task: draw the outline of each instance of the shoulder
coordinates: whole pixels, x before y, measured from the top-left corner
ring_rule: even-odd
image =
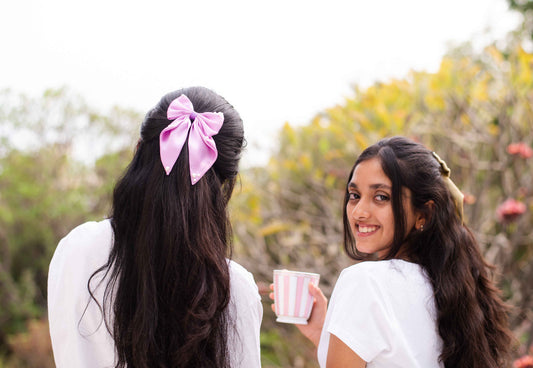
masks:
[[[362,293],[378,294],[384,296],[404,289],[404,288],[427,284],[425,273],[420,265],[400,260],[385,260],[383,261],[366,261],[351,266],[343,270],[338,279],[334,290],[337,294],[350,291],[356,291],[359,296]]]
[[[356,278],[362,280],[374,281],[378,282],[381,280],[387,280],[393,277],[410,277],[414,275],[423,275],[424,273],[422,268],[420,265],[400,260],[396,260],[373,261],[367,261],[356,264],[346,268],[342,271],[339,277],[339,280],[344,279],[351,279]]]
[[[258,288],[255,282],[253,275],[247,270],[242,266],[233,260],[229,260],[228,265],[230,272],[230,283],[233,295],[240,295],[244,294],[253,295],[259,297]]]
[[[75,265],[81,262],[82,264],[75,267],[86,265],[93,267],[95,264],[101,266],[107,259],[108,253],[113,241],[113,231],[110,221],[106,219],[98,222],[87,222],[78,226],[69,232],[65,237],[61,239],[55,251],[50,264],[50,272],[69,264]]]
[[[63,244],[77,244],[81,246],[89,244],[100,244],[101,242],[111,240],[113,231],[109,218],[101,221],[92,221],[84,223],[76,227],[67,234],[60,242],[59,247]]]
[[[96,238],[108,238],[112,233],[112,229],[110,219],[106,219],[101,221],[92,221],[84,223],[76,227],[67,234],[61,241],[78,241],[82,242],[88,239],[93,240]]]

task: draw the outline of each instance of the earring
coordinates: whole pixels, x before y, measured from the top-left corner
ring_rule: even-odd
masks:
[[[424,224],[421,224],[419,231],[422,232],[424,228]]]

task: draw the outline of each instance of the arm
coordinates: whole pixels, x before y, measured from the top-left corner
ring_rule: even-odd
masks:
[[[366,368],[366,362],[361,358],[352,350],[338,338],[335,335],[331,334],[329,344],[326,367],[329,368],[344,368],[348,367],[353,368]]]

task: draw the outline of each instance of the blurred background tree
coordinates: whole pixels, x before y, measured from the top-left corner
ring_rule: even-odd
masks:
[[[450,51],[436,73],[413,72],[404,79],[378,83],[364,90],[354,85],[353,95],[340,104],[320,113],[304,126],[285,125],[280,131],[276,149],[267,165],[243,170],[231,204],[235,240],[233,257],[253,273],[264,295],[264,316],[261,341],[264,367],[315,367],[313,347],[299,335],[294,326],[275,323],[267,294],[273,268],[283,268],[319,272],[323,289],[329,295],[341,269],[351,264],[342,249],[342,202],[348,173],[361,150],[384,136],[405,135],[423,143],[446,160],[452,171],[452,177],[465,194],[465,213],[468,223],[479,239],[486,257],[497,266],[505,298],[514,306],[511,317],[512,328],[520,342],[516,357],[526,354],[533,338],[533,55],[520,47],[520,42],[511,42],[505,48],[490,46],[478,53],[466,45]],[[79,223],[104,217],[109,211],[110,195],[115,181],[131,157],[142,115],[138,112],[115,108],[102,114],[86,104],[83,99],[67,89],[46,91],[40,98],[32,99],[5,89],[0,95],[0,367],[53,367],[46,320],[46,281],[48,264],[59,239]],[[92,152],[97,161],[86,161],[87,152]]]
[[[510,8],[519,12],[523,15],[523,19],[521,29],[520,27],[520,32],[522,32],[528,37],[530,41],[533,41],[533,0],[507,0]]]
[[[354,96],[318,115],[307,126],[293,127],[287,124],[279,134],[279,146],[266,167],[247,172],[242,191],[233,199],[233,210],[237,241],[235,257],[253,272],[265,290],[272,277],[272,269],[283,268],[320,272],[322,289],[329,295],[339,273],[349,262],[342,249],[342,200],[349,171],[359,153],[370,144],[385,136],[405,135],[421,142],[444,158],[452,170],[452,177],[466,195],[465,212],[468,224],[476,234],[488,260],[497,266],[505,298],[515,307],[511,317],[512,327],[522,344],[516,354],[525,354],[533,339],[533,218],[531,214],[533,207],[533,56],[516,44],[504,51],[491,46],[477,54],[467,45],[451,51],[442,61],[440,68],[436,73],[413,72],[405,79],[376,84],[365,90],[355,89]],[[265,367],[282,367],[317,366],[312,360],[312,349],[292,325],[277,324],[266,299],[263,354]],[[279,339],[291,342],[290,347],[274,344]]]
[[[65,89],[46,91],[41,98],[33,99],[5,90],[0,93],[0,139],[2,143],[0,151],[0,355],[11,355],[14,351],[23,354],[25,359],[32,359],[36,351],[49,351],[35,347],[39,340],[33,339],[30,335],[48,336],[46,323],[39,323],[34,320],[46,317],[46,283],[49,263],[59,239],[74,227],[87,220],[102,218],[107,214],[111,189],[118,173],[122,171],[128,160],[131,142],[137,130],[140,116],[114,107],[107,115],[99,115],[87,106],[82,98]],[[101,151],[101,158],[93,163],[81,161],[84,149]],[[24,348],[24,341],[31,345]],[[43,367],[45,362],[34,366]],[[42,344],[50,344],[45,339]]]

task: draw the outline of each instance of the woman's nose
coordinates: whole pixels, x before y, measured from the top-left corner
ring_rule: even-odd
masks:
[[[365,201],[361,200],[353,207],[352,212],[352,217],[355,219],[365,219],[369,217],[370,216],[370,212],[368,208],[368,204]]]

